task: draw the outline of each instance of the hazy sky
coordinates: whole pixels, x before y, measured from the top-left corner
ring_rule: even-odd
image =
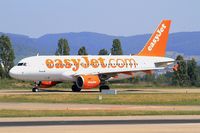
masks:
[[[124,36],[148,33],[152,33],[162,19],[171,19],[172,23],[171,32],[190,31],[200,31],[200,0],[0,0],[0,32],[15,33],[28,35],[32,37],[38,37],[45,34],[50,33],[77,32],[87,31],[94,32],[103,33],[113,35],[120,35]]]

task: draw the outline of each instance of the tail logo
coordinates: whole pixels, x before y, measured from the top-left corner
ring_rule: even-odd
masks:
[[[162,34],[166,28],[167,26],[164,24],[162,24],[160,28],[155,32],[157,32],[154,38],[148,47],[148,51],[152,51],[153,47],[155,46],[158,41],[159,43],[160,38]]]

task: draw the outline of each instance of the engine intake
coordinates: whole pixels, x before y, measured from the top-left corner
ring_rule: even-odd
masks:
[[[100,80],[98,76],[96,75],[81,75],[83,76],[79,76],[76,81],[76,83],[79,88],[87,89],[94,88],[98,87],[100,84]]]

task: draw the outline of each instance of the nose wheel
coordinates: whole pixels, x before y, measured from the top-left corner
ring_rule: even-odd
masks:
[[[39,92],[39,88],[35,87],[33,89],[32,87],[32,92]]]
[[[39,87],[38,89],[40,82],[38,81],[33,82],[35,83],[34,87],[32,88],[32,92],[39,92]]]

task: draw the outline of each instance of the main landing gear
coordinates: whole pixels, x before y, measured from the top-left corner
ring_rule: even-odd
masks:
[[[73,86],[72,84],[72,91],[75,92],[80,92],[81,91],[81,87],[80,89],[76,84],[75,82]]]
[[[101,93],[102,91],[103,90],[109,90],[110,88],[107,84],[106,86],[107,83],[105,79],[102,79],[101,82],[99,89]]]
[[[102,90],[109,90],[111,88],[107,85],[101,85],[99,88],[100,92],[102,92]]]

